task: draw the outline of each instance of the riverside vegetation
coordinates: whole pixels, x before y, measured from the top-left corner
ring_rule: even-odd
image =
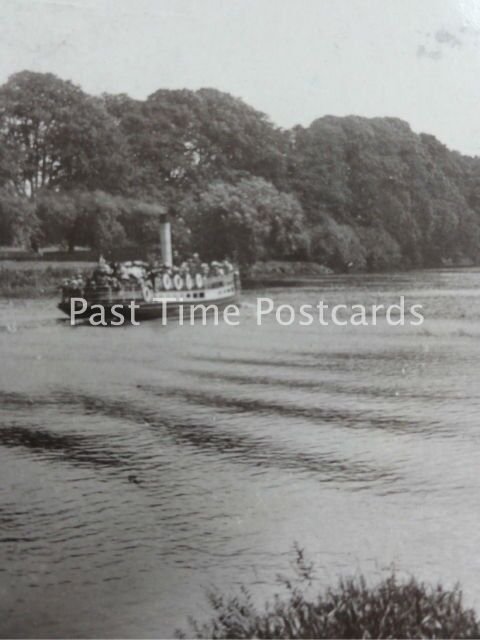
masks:
[[[197,250],[204,260],[234,258],[244,267],[260,261],[276,260],[318,263],[334,270],[372,270],[476,263],[480,253],[480,160],[450,150],[431,135],[414,133],[407,123],[395,118],[321,117],[307,127],[297,126],[289,130],[277,128],[266,116],[238,99],[215,89],[157,91],[144,100],[135,100],[124,94],[91,97],[79,87],[52,74],[24,71],[12,75],[0,89],[0,245],[39,249],[47,243],[72,251],[81,244],[107,256],[116,248],[127,246],[140,248],[144,255],[156,241],[160,214],[169,212],[173,223],[174,244],[181,256]]]
[[[248,590],[243,588],[238,595],[229,597],[215,591],[208,594],[213,615],[210,621],[201,624],[191,618],[189,632],[179,631],[178,637],[223,638],[475,638],[480,637],[480,625],[475,612],[463,605],[461,592],[458,586],[449,591],[440,586],[432,587],[413,579],[399,580],[394,573],[373,586],[369,586],[363,577],[341,580],[336,587],[329,588],[319,593],[312,593],[313,565],[305,560],[302,550],[296,548],[295,579],[280,578],[286,595],[277,595],[272,603],[268,603],[262,608],[257,608]]]
[[[80,273],[85,280],[90,275],[96,262],[63,260],[59,261],[51,260],[30,260],[26,261],[6,260],[0,260],[0,296],[8,298],[39,297],[50,297],[58,295],[60,288],[59,284],[65,279],[70,279]],[[330,269],[312,262],[272,261],[263,262],[259,261],[250,266],[243,266],[242,271],[242,281],[247,285],[258,286],[262,284],[288,283],[294,284],[301,280],[320,276],[331,273]]]
[[[9,261],[0,262],[0,296],[8,298],[18,298],[27,297],[32,298],[57,296],[59,292],[59,284],[62,280],[71,278],[80,271],[85,279],[92,270],[92,263],[72,262],[49,263],[28,261],[29,263]]]

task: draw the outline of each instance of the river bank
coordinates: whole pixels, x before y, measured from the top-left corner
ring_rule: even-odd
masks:
[[[25,256],[20,259],[0,259],[0,298],[12,299],[17,298],[39,298],[56,296],[63,279],[70,278],[79,273],[86,277],[91,271],[97,262],[90,260],[66,260],[63,254],[59,260],[29,259]],[[254,288],[274,286],[299,286],[307,283],[312,279],[327,275],[342,274],[326,266],[315,262],[270,260],[268,261],[259,261],[250,266],[241,268],[241,279],[243,288]],[[467,268],[475,266],[468,261],[459,261],[455,264],[447,261],[436,268]],[[367,277],[369,272],[363,272],[352,268],[350,273],[363,274]]]
[[[0,262],[0,297],[7,298],[31,298],[50,297],[56,295],[63,279],[68,278],[79,272],[83,274],[90,272],[94,263],[88,262],[53,262],[49,263],[37,261],[21,261],[5,260]]]
[[[0,260],[0,297],[6,298],[43,297],[50,297],[56,295],[63,279],[72,277],[79,272],[86,276],[92,269],[96,262],[77,261],[71,262],[64,261],[24,260]],[[332,274],[332,269],[316,263],[276,261],[257,262],[250,267],[242,270],[242,281],[245,286],[275,285],[276,283],[295,284],[299,278],[306,278]]]

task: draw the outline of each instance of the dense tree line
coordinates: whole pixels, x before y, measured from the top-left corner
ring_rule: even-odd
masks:
[[[172,219],[176,246],[180,252],[199,251],[207,258],[235,257],[244,264],[268,258],[313,260],[338,269],[380,269],[478,261],[480,250],[480,161],[449,150],[431,135],[413,133],[407,123],[394,118],[321,117],[306,128],[300,127],[287,131],[275,127],[266,116],[232,96],[213,89],[157,91],[142,102],[123,95],[89,96],[72,83],[47,74],[24,71],[11,76],[0,89],[0,244],[25,246],[61,245],[70,250],[81,244],[103,252],[128,244],[147,247],[157,242],[160,215],[168,211]]]

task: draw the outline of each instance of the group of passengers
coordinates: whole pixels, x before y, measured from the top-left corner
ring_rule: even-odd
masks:
[[[63,282],[63,286],[76,291],[83,291],[85,287],[96,289],[97,287],[109,286],[116,291],[129,285],[141,287],[145,282],[150,282],[155,289],[186,288],[190,289],[194,287],[201,288],[205,283],[205,279],[232,273],[234,269],[232,263],[226,260],[207,263],[200,260],[198,253],[194,253],[192,257],[184,261],[178,266],[168,266],[157,261],[152,264],[142,261],[113,262],[109,263],[101,256],[97,265],[93,271],[92,276],[85,280],[81,273],[77,273],[72,279]]]

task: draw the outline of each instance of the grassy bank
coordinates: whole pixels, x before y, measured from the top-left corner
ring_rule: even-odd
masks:
[[[332,274],[333,272],[330,268],[315,262],[297,261],[287,261],[272,260],[268,261],[259,261],[247,268],[241,270],[245,277],[255,280],[261,279],[302,276],[316,276]]]
[[[315,592],[312,577],[313,568],[304,561],[302,551],[297,551],[297,579],[282,580],[285,595],[278,596],[271,602],[258,609],[247,589],[243,589],[237,596],[227,597],[219,592],[210,593],[209,599],[212,611],[212,620],[201,624],[191,619],[189,632],[178,632],[178,637],[219,638],[480,638],[480,625],[474,610],[464,607],[461,592],[458,587],[449,591],[439,586],[429,586],[414,579],[399,580],[394,574],[370,587],[364,578],[341,580],[337,586]]]
[[[272,261],[260,261],[255,263],[249,267],[241,269],[242,285],[247,288],[269,286],[278,286],[287,285],[294,286],[320,276],[329,275],[333,273],[331,269],[323,265],[314,262],[296,261]]]
[[[35,260],[0,260],[0,297],[11,298],[52,296],[57,294],[59,286],[64,278],[68,278],[78,272],[87,273],[91,272],[94,262],[77,261],[76,262]],[[245,286],[268,284],[279,282],[294,284],[297,277],[312,277],[332,273],[329,269],[316,263],[275,261],[268,262],[259,262],[242,271],[242,280]]]
[[[85,273],[91,270],[92,265],[84,262],[67,262],[51,263],[28,261],[0,261],[0,297],[7,298],[40,297],[54,296],[58,294],[61,283],[64,278],[68,278],[79,272]]]

